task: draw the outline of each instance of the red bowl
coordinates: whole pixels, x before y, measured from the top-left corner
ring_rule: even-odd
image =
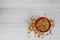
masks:
[[[35,24],[36,29],[41,32],[46,32],[50,29],[51,25],[50,20],[48,18],[44,17],[38,17],[40,18],[36,19]],[[41,20],[42,20],[45,19],[48,21],[48,28],[47,29],[43,31],[39,29],[38,30],[37,23]]]

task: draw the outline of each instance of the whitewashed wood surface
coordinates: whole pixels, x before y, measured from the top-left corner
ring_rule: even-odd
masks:
[[[60,40],[60,0],[0,0],[0,40]],[[34,36],[31,36],[29,39],[27,36],[27,31],[28,23],[27,22],[32,15],[43,15],[44,13],[48,14],[46,16],[55,20],[55,27],[53,29],[53,34],[51,36],[43,38],[44,39],[38,38],[34,38]]]

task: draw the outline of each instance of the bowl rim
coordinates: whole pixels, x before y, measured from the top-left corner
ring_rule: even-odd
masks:
[[[46,17],[40,17],[36,19],[35,22],[35,26],[38,31],[42,32],[46,32],[50,29],[51,25],[50,20]],[[47,20],[49,24],[48,29],[47,29],[44,31],[43,31],[39,29],[38,30],[37,24],[39,20],[43,20],[41,19],[46,19]]]

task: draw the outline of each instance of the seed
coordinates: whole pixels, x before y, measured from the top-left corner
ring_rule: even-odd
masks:
[[[50,34],[45,34],[48,35]]]
[[[37,36],[40,37],[40,35]]]
[[[26,33],[29,34],[31,32]]]

